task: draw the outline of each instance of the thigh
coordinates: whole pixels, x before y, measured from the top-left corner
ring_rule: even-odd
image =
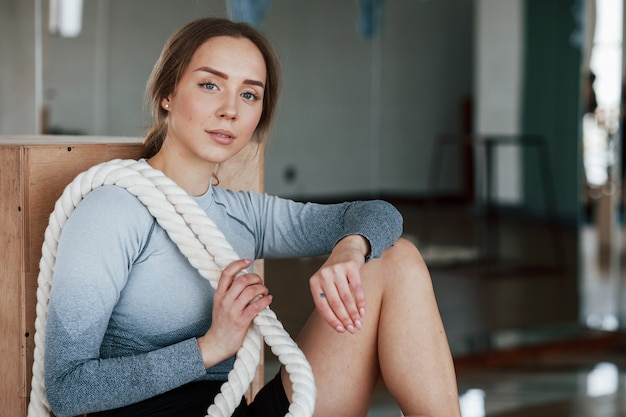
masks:
[[[366,295],[366,312],[363,322],[363,329],[354,334],[336,332],[315,310],[299,334],[296,341],[312,366],[318,393],[315,412],[316,416],[340,415],[345,417],[366,415],[379,374],[378,354],[377,353],[378,327],[383,289],[383,263],[379,260],[371,260],[361,271],[362,284]],[[291,387],[286,383],[286,392],[291,396]],[[283,380],[288,383],[286,373],[283,368]]]

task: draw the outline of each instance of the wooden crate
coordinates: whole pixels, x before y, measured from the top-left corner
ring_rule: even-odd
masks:
[[[3,245],[0,251],[0,375],[0,417],[15,417],[26,416],[31,383],[34,342],[34,329],[38,266],[48,218],[64,188],[79,173],[98,163],[118,158],[126,159],[139,157],[142,146],[140,138],[57,136],[16,136],[12,137],[0,137],[0,241]],[[236,189],[262,191],[263,175],[262,150],[251,144],[247,149],[220,169],[220,186]],[[262,362],[247,396],[253,396],[263,384],[263,366]],[[262,273],[262,262],[256,262],[255,271]]]

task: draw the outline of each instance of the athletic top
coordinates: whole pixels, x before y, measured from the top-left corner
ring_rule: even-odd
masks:
[[[81,201],[65,224],[58,246],[46,331],[45,358],[45,386],[49,404],[57,417],[65,417],[121,407],[149,398],[195,380],[202,379],[225,381],[234,364],[234,357],[205,370],[196,338],[203,336],[211,325],[214,289],[185,258],[141,202],[124,189],[116,186],[101,186],[92,191]],[[401,235],[402,217],[391,204],[378,200],[330,204],[301,203],[261,193],[232,191],[213,186],[203,195],[194,198],[223,233],[240,258],[252,259],[327,255],[339,240],[350,234],[362,234],[370,243],[371,257],[376,258]]]

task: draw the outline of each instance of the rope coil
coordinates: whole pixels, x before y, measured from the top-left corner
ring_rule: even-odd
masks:
[[[57,248],[63,225],[83,198],[96,188],[106,185],[114,185],[124,188],[143,203],[194,268],[216,288],[222,269],[239,258],[222,233],[207,215],[187,193],[161,172],[144,163],[133,160],[118,159],[96,165],[80,174],[66,187],[51,213],[45,235],[39,267],[35,329],[35,343],[32,381],[28,417],[49,417],[51,413],[45,394],[43,365],[44,361],[45,330]],[[213,404],[207,409],[207,417],[230,417],[253,379],[260,360],[262,339],[267,343],[273,353],[286,368],[293,388],[293,394],[287,417],[311,417],[314,410],[316,391],[312,370],[303,353],[285,330],[273,311],[267,307],[255,317],[237,354],[234,365]]]

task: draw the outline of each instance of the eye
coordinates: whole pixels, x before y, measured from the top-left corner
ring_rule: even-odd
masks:
[[[200,86],[205,89],[209,90],[213,90],[217,89],[217,87],[214,83],[210,83],[211,82],[207,83],[201,83]]]
[[[250,92],[246,92],[241,94],[242,97],[247,100],[254,101],[258,100],[258,96],[254,93]]]

